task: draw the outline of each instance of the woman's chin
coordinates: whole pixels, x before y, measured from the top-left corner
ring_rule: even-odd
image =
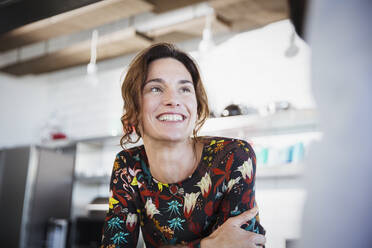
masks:
[[[172,142],[182,142],[187,140],[190,136],[178,135],[164,135],[163,137],[162,135],[162,140]]]

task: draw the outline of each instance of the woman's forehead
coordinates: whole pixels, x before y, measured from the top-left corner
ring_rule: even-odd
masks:
[[[161,58],[155,60],[150,63],[148,67],[147,76],[157,75],[162,74],[183,74],[191,78],[191,74],[190,73],[184,64],[178,60],[173,58]]]

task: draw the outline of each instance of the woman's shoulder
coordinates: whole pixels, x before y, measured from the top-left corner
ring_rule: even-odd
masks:
[[[133,147],[129,148],[126,148],[122,150],[117,153],[115,159],[120,161],[128,166],[135,163],[135,161],[138,161],[141,155],[144,151],[144,146],[142,145]]]
[[[143,151],[144,149],[144,145],[141,145],[132,147],[128,148],[125,148],[118,152],[117,154],[123,156],[132,156],[137,154]]]
[[[253,149],[247,141],[239,139],[234,138],[220,137],[204,137],[204,141],[206,144],[204,152],[203,160],[206,161],[209,167],[223,167],[230,159],[234,161],[234,163],[237,166],[245,161],[248,161],[250,158],[253,159],[254,155]]]
[[[229,151],[227,152],[238,150],[236,151],[240,150],[248,152],[253,151],[253,149],[251,145],[246,141],[241,139],[225,137],[213,136],[204,136],[203,138],[202,136],[202,141],[209,150],[224,151]]]

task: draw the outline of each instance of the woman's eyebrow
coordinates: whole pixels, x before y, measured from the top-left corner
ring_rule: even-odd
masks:
[[[151,79],[145,82],[145,85],[151,82],[164,83],[165,81],[163,79],[159,78],[154,78],[152,79]],[[182,84],[186,84],[188,83],[193,84],[190,80],[184,79],[183,80],[179,80],[178,84],[179,83]]]
[[[188,83],[193,84],[191,81],[184,79],[186,80],[180,80],[179,83],[184,84]]]
[[[151,79],[145,82],[145,84],[152,82],[164,83],[164,80],[160,78],[155,78]]]

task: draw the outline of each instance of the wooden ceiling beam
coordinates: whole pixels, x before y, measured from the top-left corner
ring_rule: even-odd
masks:
[[[207,16],[203,16],[192,19],[178,23],[161,28],[155,29],[145,33],[146,35],[153,38],[155,42],[169,42],[174,43],[183,41],[189,39],[197,38],[202,36],[205,27],[206,21]],[[218,16],[213,16],[211,29],[214,34],[226,32],[230,31],[230,24]]]
[[[172,10],[188,6],[193,4],[202,3],[200,2],[205,2],[208,0],[145,0],[148,2],[154,5],[153,13],[163,13]]]
[[[7,66],[0,68],[0,71],[18,76],[30,74],[38,74],[55,71],[61,69],[84,64],[88,64],[90,60],[90,40],[87,40],[55,52]],[[103,36],[98,39],[97,48],[97,61],[108,59],[131,53],[136,52],[147,47],[151,44],[152,40],[146,36],[138,32],[133,28],[127,28],[127,29]]]
[[[232,30],[237,31],[244,31],[253,29],[261,27],[271,23],[285,19],[287,19],[289,13],[287,0],[209,0],[210,6],[214,8],[215,12],[224,19],[230,22]]]
[[[138,14],[152,10],[153,6],[152,4],[143,0],[105,0],[92,4],[45,19],[26,25],[8,32],[0,36],[0,52],[31,44],[63,35],[69,34],[99,26]]]

